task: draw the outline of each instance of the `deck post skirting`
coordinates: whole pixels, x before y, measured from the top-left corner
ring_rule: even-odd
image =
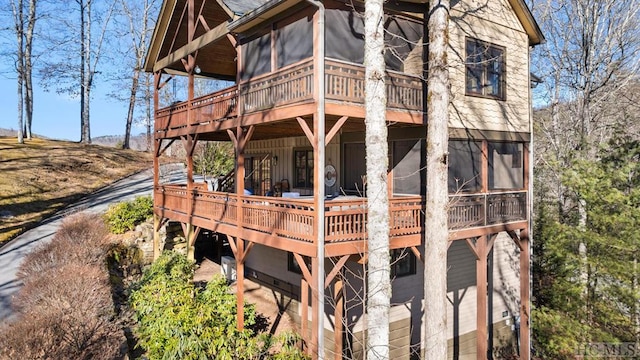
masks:
[[[344,305],[343,282],[341,278],[338,278],[334,285],[334,303],[335,307],[334,312],[334,341],[335,347],[334,351],[336,360],[342,360],[343,342],[343,334],[344,328],[343,324],[344,312]]]

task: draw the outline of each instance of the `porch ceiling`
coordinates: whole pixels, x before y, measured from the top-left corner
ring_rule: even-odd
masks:
[[[286,120],[256,125],[251,140],[262,140],[282,138],[306,136],[295,118]],[[360,118],[349,118],[340,129],[340,132],[346,133],[361,132],[365,131],[364,119]],[[230,141],[229,137],[226,131],[221,131],[217,132],[199,134],[198,138],[201,140],[218,141]],[[327,119],[325,124],[326,134],[330,131],[340,118],[339,116],[327,115]],[[416,126],[411,124],[395,123],[391,126],[395,128]],[[313,129],[313,121],[310,116],[304,118],[310,129]]]
[[[160,17],[171,15],[164,19],[167,23],[156,28],[149,51],[145,69],[150,71],[155,63],[168,56],[174,51],[188,44],[188,23],[186,7],[188,0],[177,0],[164,2],[167,7],[173,6],[173,11],[162,11]],[[225,36],[220,40],[200,49],[197,53],[196,63],[201,70],[200,76],[205,76],[235,80],[237,70],[236,61],[236,50]],[[204,3],[202,10],[202,17],[211,30],[218,26],[231,20],[230,14],[215,0],[195,0],[196,15]],[[181,61],[176,61],[166,67],[167,72],[184,73],[185,69]],[[194,38],[197,39],[208,31],[201,22],[197,22]]]

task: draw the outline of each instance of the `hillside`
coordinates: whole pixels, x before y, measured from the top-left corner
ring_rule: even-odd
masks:
[[[121,146],[124,139],[124,135],[105,135],[107,136],[93,137],[91,143],[110,147],[117,147]],[[147,141],[146,134],[140,134],[138,135],[132,135],[130,138],[130,148],[134,150],[146,151],[147,147]]]
[[[122,150],[96,145],[85,145],[72,142],[35,139],[19,145],[14,138],[0,137],[0,245],[63,207],[96,190],[124,177],[152,166],[152,159],[150,154],[131,150]]]

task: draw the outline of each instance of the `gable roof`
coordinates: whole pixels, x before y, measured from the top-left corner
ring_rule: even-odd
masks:
[[[164,69],[168,72],[184,73],[184,68],[180,60],[198,50],[198,59],[205,59],[197,63],[203,75],[227,79],[235,79],[236,71],[236,50],[227,36],[230,32],[243,32],[282,11],[305,0],[163,0],[163,2],[145,60],[144,71],[151,72]],[[524,0],[508,0],[528,36],[530,45],[536,45],[544,42],[544,36]],[[193,1],[197,12],[202,6],[202,21],[197,23],[193,40],[189,42],[185,8],[189,1]],[[426,5],[426,0],[408,1],[407,2]]]

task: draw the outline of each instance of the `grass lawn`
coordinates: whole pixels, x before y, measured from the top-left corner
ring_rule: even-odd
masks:
[[[0,137],[0,246],[56,211],[86,195],[117,180],[153,166],[151,154],[130,150],[123,150],[95,145],[86,145],[72,142],[34,139],[18,145],[15,137]]]

